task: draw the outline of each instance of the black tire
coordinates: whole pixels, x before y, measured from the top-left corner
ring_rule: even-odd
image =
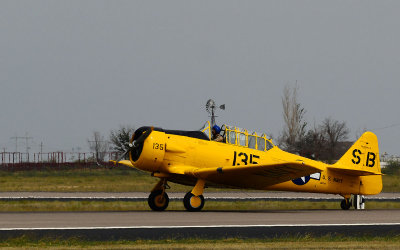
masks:
[[[197,197],[190,192],[188,192],[185,196],[183,200],[184,206],[185,207],[187,211],[194,212],[199,211],[204,207],[205,201],[203,195],[200,195]],[[200,204],[196,206],[197,205],[193,205],[194,199],[198,199],[196,198],[200,198]]]
[[[156,190],[158,191],[151,192],[148,198],[148,203],[150,208],[154,211],[164,211],[168,206],[169,202],[169,198],[166,192],[165,191],[163,197],[162,195],[163,191],[161,190]]]
[[[351,202],[349,200],[343,199],[345,200],[342,200],[340,205],[343,210],[349,210],[350,206],[351,208]]]

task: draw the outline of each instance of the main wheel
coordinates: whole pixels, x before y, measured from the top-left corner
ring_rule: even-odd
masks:
[[[156,190],[158,191],[151,192],[148,198],[148,203],[151,209],[155,211],[164,211],[168,206],[169,202],[169,198],[166,192],[164,192],[161,190]]]
[[[348,210],[351,206],[351,202],[347,199],[343,199],[345,200],[342,200],[340,205],[343,210]]]
[[[205,203],[203,195],[196,196],[194,195],[190,192],[188,192],[185,196],[183,200],[184,206],[185,207],[187,211],[196,212],[194,211],[199,211],[203,208]]]

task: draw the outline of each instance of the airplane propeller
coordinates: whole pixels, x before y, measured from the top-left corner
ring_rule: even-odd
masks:
[[[115,163],[117,163],[123,159],[134,149],[141,145],[150,134],[153,130],[153,127],[152,127],[148,129],[140,136],[135,140],[133,140],[135,134],[132,135],[131,141],[128,145],[128,149],[117,159]]]

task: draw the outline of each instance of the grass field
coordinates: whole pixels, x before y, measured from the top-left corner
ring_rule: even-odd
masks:
[[[88,241],[77,239],[68,239],[64,240],[56,239],[41,239],[37,240],[26,237],[22,237],[0,241],[0,248],[15,249],[19,248],[50,249],[400,249],[400,240],[399,236],[391,237],[363,237],[359,238],[351,237],[332,237],[328,235],[327,236],[314,238],[309,236],[281,238],[263,239],[219,239],[213,240],[199,239],[177,240],[163,240],[153,241],[149,240],[127,241],[111,241],[107,242],[95,241]]]
[[[96,168],[94,169],[60,170],[26,171],[0,171],[0,191],[32,191],[77,192],[89,191],[100,192],[129,192],[140,191],[149,192],[157,182],[158,178],[151,177],[149,173],[145,173],[134,169],[118,169]],[[396,175],[383,175],[383,192],[400,192],[400,176]],[[177,191],[187,192],[191,187],[170,183],[172,193]],[[218,189],[207,189],[210,191],[218,191]]]
[[[0,171],[0,191],[22,191],[73,192],[91,191],[100,192],[121,192],[150,191],[157,182],[158,178],[151,177],[149,173],[145,173],[134,169],[117,169],[98,168],[94,169],[59,170],[27,171]],[[187,191],[189,188],[178,185],[170,184],[177,191]]]

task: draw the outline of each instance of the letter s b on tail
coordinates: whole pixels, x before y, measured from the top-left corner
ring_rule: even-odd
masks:
[[[379,157],[379,153],[378,140],[375,134],[371,132],[365,132],[353,145],[334,166],[340,168],[357,170],[361,172],[365,172],[366,176],[369,173],[373,175],[376,174],[380,174],[381,172]]]

